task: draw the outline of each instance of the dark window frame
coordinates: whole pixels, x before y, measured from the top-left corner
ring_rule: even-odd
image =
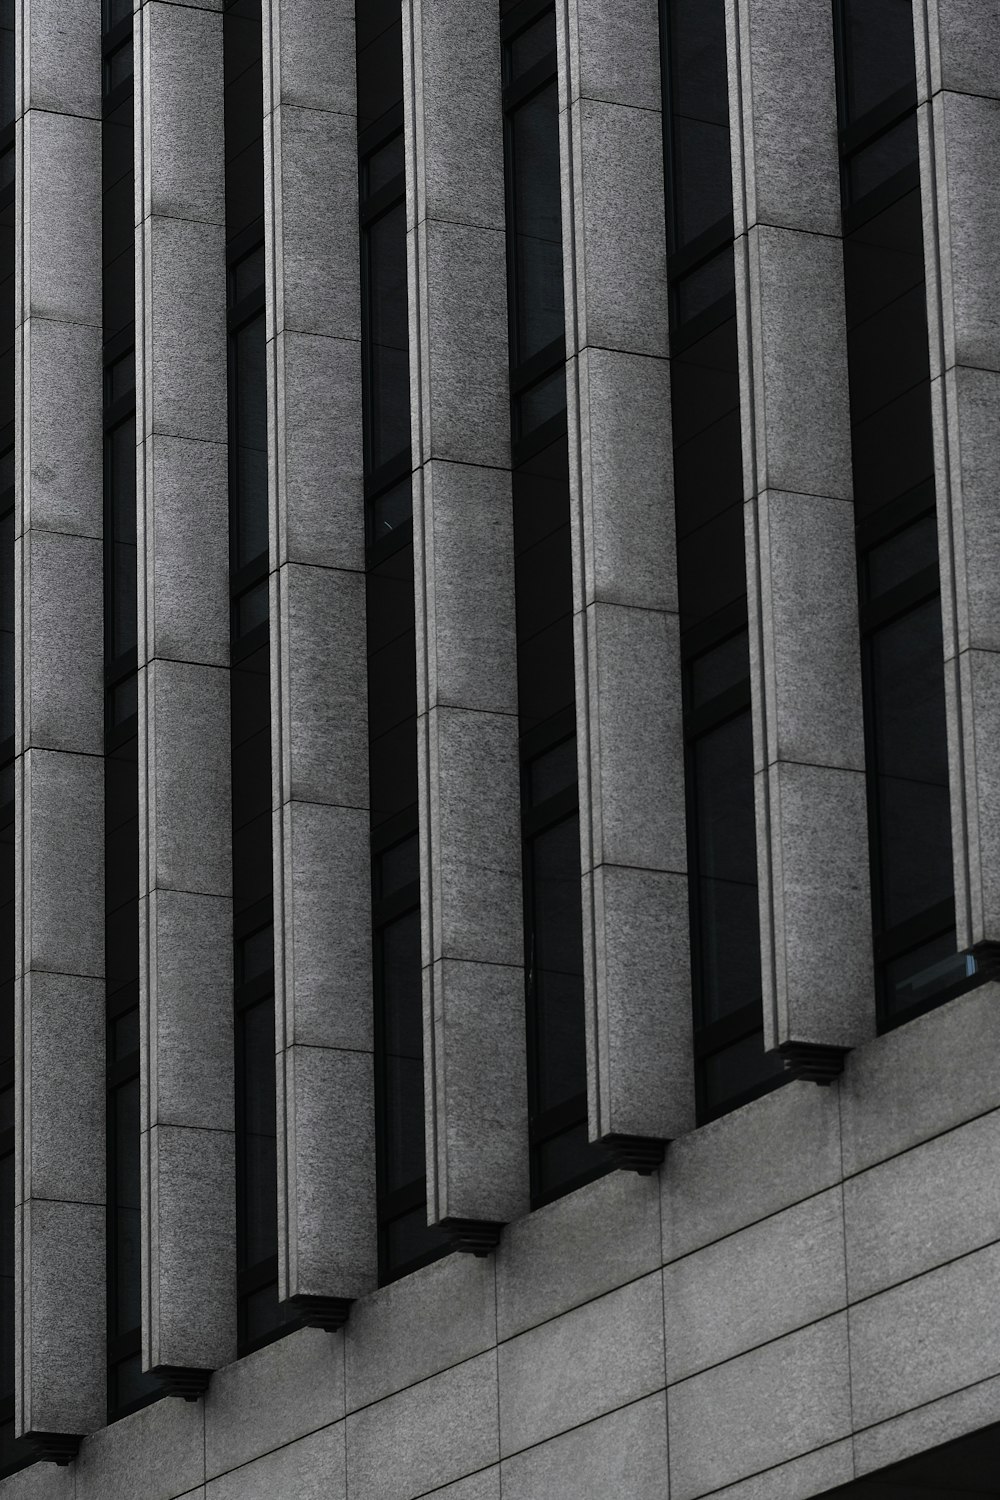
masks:
[[[526,357],[520,351],[521,290],[518,264],[519,220],[516,126],[517,113],[544,91],[559,86],[554,0],[517,0],[501,7],[499,34],[501,60],[512,470],[515,475],[548,449],[568,438],[568,414],[565,393],[560,408],[534,426],[525,427],[522,398],[565,372],[567,348],[564,318],[560,332]],[[522,876],[530,1203],[533,1209],[558,1199],[605,1174],[612,1164],[605,1149],[588,1142],[575,1169],[546,1185],[544,1179],[544,1150],[589,1122],[585,1075],[580,1092],[552,1106],[541,1103],[543,1009],[534,954],[536,939],[536,840],[572,820],[578,844],[580,808],[579,778],[536,804],[532,794],[532,767],[539,759],[577,739],[576,713],[572,703],[520,732]],[[552,45],[522,72],[515,72],[513,43],[549,14],[553,17]],[[518,654],[534,650],[534,637],[519,639]],[[524,584],[517,583],[519,615]]]
[[[967,972],[908,1005],[889,1005],[887,964],[955,931],[954,895],[898,923],[883,925],[883,872],[880,856],[882,820],[875,727],[877,716],[871,660],[879,632],[940,596],[939,562],[873,596],[868,585],[866,561],[874,548],[937,513],[934,474],[858,520],[856,528],[868,807],[873,944],[876,973],[876,1014],[879,1033],[891,1030],[978,986],[991,976],[977,969],[973,955],[956,953],[956,967],[965,959]],[[916,77],[856,116],[850,103],[850,55],[846,10],[841,0],[833,0],[833,21],[837,60],[838,139],[841,170],[842,229],[845,242],[858,230],[921,187],[918,160],[904,165],[861,195],[855,193],[851,172],[855,158],[918,113]],[[910,389],[917,390],[928,378],[922,374]]]
[[[138,708],[121,713],[118,697],[138,679],[137,647],[115,654],[113,620],[116,565],[113,532],[114,477],[111,444],[113,433],[136,416],[135,381],[129,391],[113,400],[111,396],[111,371],[130,357],[135,360],[135,319],[104,340],[102,353],[105,386],[103,411],[104,557],[105,595],[104,610],[105,760],[138,739]],[[107,1225],[108,1365],[108,1422],[117,1421],[158,1399],[163,1394],[156,1384],[129,1401],[118,1398],[118,1375],[123,1365],[141,1355],[141,1322],[114,1334],[118,1290],[116,1196],[119,1146],[115,1122],[118,1091],[140,1083],[140,1053],[138,1049],[121,1059],[113,1059],[114,1025],[139,1007],[139,974],[106,994],[106,1010],[108,1057],[106,1076],[107,1119],[106,1136],[108,1187]],[[103,79],[102,118],[106,130],[109,121],[134,95],[134,79],[131,74],[110,87],[110,58],[132,44],[133,16],[126,16],[102,34]]]
[[[265,226],[263,210],[250,218],[254,205],[231,196],[231,166],[242,161],[255,142],[243,143],[234,157],[227,138],[225,154],[227,220],[226,247],[227,398],[230,641],[230,667],[235,695],[239,670],[263,653],[266,659],[270,637],[268,582],[270,569],[269,524],[264,527],[264,547],[252,557],[241,558],[238,548],[240,522],[246,505],[236,456],[240,448],[240,337],[266,316]],[[251,1333],[251,1300],[260,1292],[273,1290],[277,1299],[278,1277],[278,1218],[265,1227],[272,1231],[273,1250],[244,1265],[244,1248],[251,1232],[248,1214],[253,1195],[248,1144],[249,1072],[246,1027],[248,1013],[269,999],[273,1026],[275,983],[273,932],[274,910],[272,889],[248,903],[234,879],[233,956],[234,1099],[237,1226],[236,1308],[238,1356],[242,1357],[303,1326],[300,1317],[278,1301],[271,1310],[272,1321]],[[243,978],[243,955],[249,939],[271,931],[271,963],[249,980]],[[252,57],[240,72],[226,79],[226,127],[232,123],[229,89],[240,87],[250,69],[263,66],[263,57]],[[252,597],[259,599],[263,590],[263,618],[245,624],[242,610]],[[262,48],[261,22],[250,7],[241,8],[235,20],[253,23]],[[270,871],[272,830],[268,817],[257,851],[267,844],[266,867]],[[238,0],[227,0],[224,9],[224,46],[231,44],[225,23],[238,7]],[[246,290],[239,272],[253,269],[258,256],[260,275]],[[233,795],[234,851],[236,832],[247,826]],[[235,783],[237,758],[246,745],[233,742],[231,749]],[[261,103],[260,170],[263,175],[263,107]],[[266,327],[261,327],[261,340],[266,340]],[[274,1192],[277,1203],[277,1162]]]
[[[413,554],[413,514],[394,517],[389,531],[375,536],[378,501],[412,482],[412,450],[410,441],[375,467],[373,438],[377,407],[373,323],[374,285],[370,229],[406,204],[406,168],[374,190],[368,190],[370,160],[404,135],[404,105],[400,99],[358,133],[359,234],[365,526],[365,569],[369,578],[397,555]],[[389,1122],[393,1101],[386,1077],[387,1034],[383,947],[386,934],[393,924],[420,911],[419,881],[412,881],[386,897],[381,894],[381,860],[391,849],[419,836],[416,802],[372,826],[370,836],[370,869],[372,912],[372,972],[378,1284],[387,1285],[447,1254],[451,1247],[445,1240],[402,1258],[392,1251],[392,1228],[427,1203],[426,1174],[392,1191],[387,1191]]]
[[[373,465],[372,432],[376,405],[374,343],[372,328],[372,273],[370,229],[389,214],[405,206],[406,192],[405,170],[373,192],[369,192],[367,176],[371,158],[404,135],[404,108],[400,101],[358,134],[362,383],[366,568],[370,570],[412,541],[412,520],[399,523],[385,536],[374,537],[374,508],[380,499],[412,477],[412,454],[410,442],[377,466]]]
[[[607,1173],[610,1163],[598,1148],[592,1148],[592,1161],[554,1186],[546,1189],[541,1182],[541,1150],[588,1120],[588,1102],[586,1090],[553,1106],[543,1107],[539,1101],[539,1036],[540,1016],[537,998],[536,966],[533,953],[534,923],[526,918],[524,925],[524,960],[526,1007],[526,1042],[530,1200],[534,1210],[558,1199]],[[574,820],[579,837],[579,780],[534,804],[529,785],[534,762],[556,749],[576,740],[575,710],[565,708],[536,728],[520,736],[521,786],[522,877],[525,913],[534,911],[535,880],[534,839]]]
[[[683,739],[684,743],[696,1111],[699,1125],[718,1118],[786,1083],[790,1075],[780,1071],[718,1101],[710,1103],[707,1076],[709,1062],[730,1047],[763,1032],[762,985],[759,977],[754,998],[718,1021],[704,1023],[699,1019],[704,1009],[704,975],[700,958],[703,946],[704,914],[698,891],[701,863],[698,845],[699,801],[696,762],[699,743],[713,732],[751,712],[751,688],[749,656],[746,676],[709,700],[694,706],[693,674],[697,660],[749,630],[746,594],[696,624],[683,627],[681,638]],[[680,189],[676,168],[677,147],[670,34],[669,0],[660,0],[660,30],[663,113],[667,259],[671,355],[674,360],[731,321],[735,342],[736,296],[735,283],[694,315],[687,315],[683,301],[686,280],[726,254],[735,255],[735,221],[732,209],[688,241],[679,241],[675,225],[681,221],[676,210]],[[719,510],[739,510],[739,527],[742,535],[742,502]]]
[[[502,82],[503,143],[505,167],[505,211],[507,254],[508,342],[510,356],[511,432],[511,462],[515,470],[568,432],[566,408],[526,432],[522,430],[520,398],[566,368],[566,331],[526,358],[519,358],[517,316],[519,293],[515,247],[518,235],[518,212],[515,173],[510,169],[515,159],[514,138],[514,114],[543,90],[558,84],[558,56],[555,46],[522,74],[512,77],[510,44],[554,8],[553,0],[521,0],[503,13],[500,22]]]
[[[12,734],[0,741],[0,784],[12,794],[0,803],[0,830],[7,836],[6,841],[13,855],[15,816],[13,791],[15,739]],[[12,995],[10,1032],[2,1041],[7,1054],[0,1063],[0,1096],[9,1093],[12,1099],[15,1081],[13,1006]],[[0,1429],[12,1428],[15,1415],[15,1393],[11,1390],[0,1395]],[[16,1454],[16,1439],[13,1444],[14,1456],[0,1468],[0,1478],[10,1476],[35,1460],[32,1453]],[[15,1153],[15,1130],[12,1126],[0,1132],[0,1162],[13,1161]],[[11,485],[0,492],[0,521],[6,521],[15,512],[15,487]],[[0,458],[14,450],[14,422],[9,422],[0,431]],[[13,1239],[14,1198],[0,1206],[0,1212],[10,1215],[10,1234]],[[13,196],[13,185],[0,194],[0,208],[8,190]],[[11,985],[13,991],[13,952],[11,952]],[[10,923],[13,928],[14,916],[11,912]],[[13,1366],[13,1349],[10,1360]]]

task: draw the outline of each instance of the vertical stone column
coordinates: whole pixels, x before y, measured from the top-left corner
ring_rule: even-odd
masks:
[[[559,44],[568,396],[590,1136],[613,1147],[621,1164],[648,1171],[662,1156],[662,1142],[693,1127],[694,1108],[684,765],[671,427],[659,30],[657,0],[560,0],[556,8]]]
[[[144,0],[135,17],[137,268],[136,350],[138,439],[140,918],[142,1160],[143,1354],[145,1368],[161,1371],[168,1389],[189,1395],[204,1387],[212,1369],[236,1357],[236,1334],[230,766],[226,306],[224,204],[222,15],[217,3],[186,5]]]
[[[354,6],[264,0],[265,192],[271,535],[271,602],[279,1251],[280,1294],[322,1327],[342,1322],[350,1302],[376,1285],[376,1236],[361,345]]]
[[[480,1249],[494,1241],[500,1225],[528,1209],[528,1164],[513,526],[510,468],[505,209],[499,23],[494,0],[403,0],[413,465],[425,1083],[429,1220],[450,1229],[459,1248]]]
[[[830,0],[727,0],[735,214],[738,329],[741,378],[765,1044],[779,1049],[806,1075],[825,1082],[839,1070],[841,1054],[874,1034],[867,815],[852,486],[833,30]]]
[[[1000,268],[1000,11],[977,0],[914,0],[921,179],[936,466],[958,947],[978,950],[982,958],[996,958],[1000,941],[1000,540],[996,503],[1000,474],[1000,305],[996,293]]]
[[[17,861],[16,971],[16,1432],[33,1437],[40,1456],[66,1462],[82,1436],[103,1424],[106,1414],[103,635],[101,148],[101,9],[99,0],[85,0],[67,15],[61,0],[20,0],[17,17],[16,318],[16,837]]]

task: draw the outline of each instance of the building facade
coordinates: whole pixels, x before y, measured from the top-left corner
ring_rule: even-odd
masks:
[[[756,1500],[1000,1492],[1000,706],[1000,0],[0,0],[0,861],[0,1500]]]

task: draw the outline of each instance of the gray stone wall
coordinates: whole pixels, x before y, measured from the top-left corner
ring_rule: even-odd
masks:
[[[801,1500],[1000,1419],[1000,1088],[993,1059],[1000,1044],[1000,986],[989,985],[852,1052],[839,1085],[792,1084],[672,1143],[664,1167],[649,1179],[617,1172],[511,1225],[491,1258],[454,1255],[357,1301],[344,1332],[300,1331],[217,1372],[206,1396],[192,1405],[170,1397],[88,1438],[67,1471],[41,1464],[0,1484],[1,1500],[413,1500],[610,1500]]]
[[[15,599],[8,606],[15,628],[16,961],[15,1012],[17,1079],[15,1254],[15,1357],[19,1432],[77,1433],[100,1424],[105,1406],[105,1258],[103,594],[100,5],[94,0],[76,5],[73,25],[59,25],[52,0],[22,6],[18,57],[17,166],[16,347]]]
[[[229,661],[229,537],[222,19],[217,8],[142,0],[135,13],[136,368],[139,741],[139,951],[141,1032],[142,1308],[144,1366],[213,1370],[236,1354],[236,1233],[232,973],[232,886]]]
[[[136,9],[145,1363],[214,1370],[196,1402],[169,1397],[104,1428],[103,909],[101,856],[99,112],[96,9],[70,5],[75,28],[57,27],[52,0],[21,5],[18,209],[18,1422],[24,1430],[90,1434],[67,1468],[39,1464],[0,1484],[0,1500],[802,1500],[1000,1418],[1000,985],[988,984],[882,1038],[873,1037],[828,0],[730,0],[759,836],[771,1041],[853,1047],[839,1083],[794,1082],[714,1123],[693,1130],[679,671],[669,452],[668,350],[654,0],[558,0],[591,1134],[671,1138],[664,1166],[643,1178],[622,1171],[527,1214],[502,193],[495,7],[411,0],[404,6],[431,1217],[506,1221],[496,1253],[456,1254],[376,1291],[353,8],[346,0],[265,0],[266,158],[280,1272],[283,1296],[355,1301],[337,1333],[307,1328],[235,1361],[221,0],[143,0]],[[990,496],[977,455],[996,437],[995,199],[975,189],[999,142],[995,67],[975,45],[974,0],[920,0],[916,8],[962,934],[995,942],[997,693]],[[810,97],[786,89],[792,16],[818,49]],[[795,142],[826,126],[810,200]],[[818,613],[835,650],[801,650]],[[800,440],[820,428],[837,441],[817,456]],[[23,45],[28,14],[52,54]]]

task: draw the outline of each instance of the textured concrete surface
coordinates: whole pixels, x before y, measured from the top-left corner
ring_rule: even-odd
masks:
[[[868,838],[856,576],[839,168],[834,82],[834,37],[827,0],[726,0],[730,115],[736,228],[735,263],[743,445],[746,543],[765,1047],[798,1042],[846,1049],[874,1035]]]
[[[506,1222],[523,1214],[528,1202],[520,804],[510,427],[503,133],[496,8],[491,0],[404,0],[403,84],[407,183],[407,229],[417,683],[417,714],[428,1217]]]
[[[911,1069],[910,1086],[924,1117],[873,1166],[841,1153],[860,1087],[877,1098],[881,1084],[865,1056],[907,1036],[907,1028],[851,1054],[844,1079],[827,1090],[796,1083],[674,1143],[656,1180],[615,1173],[511,1225],[491,1258],[449,1257],[358,1300],[343,1333],[301,1330],[217,1372],[206,1397],[191,1405],[168,1398],[86,1440],[75,1466],[76,1500],[170,1500],[199,1491],[224,1496],[362,1495],[377,1500],[441,1494],[442,1500],[497,1500],[501,1476],[504,1496],[644,1500],[669,1492],[673,1500],[720,1493],[732,1500],[802,1500],[1000,1419],[1000,1329],[997,1324],[1000,1241],[989,1199],[1000,1119],[1000,1083],[946,1124]],[[928,1049],[955,1048],[957,1015],[973,1027],[997,1009],[1000,988],[988,986],[920,1019]],[[41,1465],[0,1485],[3,1500],[64,1500],[62,1472]],[[893,1071],[907,1075],[906,1054],[897,1048]]]
[[[235,1355],[235,1133],[232,1037],[232,900],[227,453],[227,345],[225,309],[222,22],[219,10],[144,0],[135,13],[137,251],[142,269],[136,280],[139,681],[139,889],[145,920],[140,923],[142,1328],[144,1365],[213,1369]]]
[[[777,878],[789,1035],[855,1046],[828,1090],[799,1082],[693,1129],[656,17],[653,0],[558,0],[585,865],[582,899],[595,940],[588,974],[593,1127],[673,1136],[663,1167],[648,1179],[614,1173],[532,1214],[526,1213],[495,8],[412,1],[406,11],[434,1124],[449,1151],[448,1200],[510,1219],[497,1251],[482,1260],[454,1255],[375,1291],[353,4],[349,0],[271,0],[264,7],[282,1290],[358,1297],[342,1333],[302,1330],[233,1361],[232,1102],[229,1084],[228,638],[219,0],[148,0],[139,9],[146,1354],[219,1366],[205,1397],[166,1398],[110,1426],[104,1420],[102,767],[100,757],[99,63],[97,12],[23,5],[19,311],[18,1205],[15,1227],[20,1425],[91,1432],[68,1469],[38,1464],[0,1483],[0,1500],[804,1500],[1000,1419],[1000,986],[989,984],[877,1039],[860,926],[864,868],[850,561],[835,150],[827,0],[730,0],[742,127],[733,134],[748,209],[742,286],[759,780],[782,808],[760,845]],[[916,8],[960,903],[970,932],[990,934],[999,903],[1000,605],[992,523],[1000,390],[994,274],[997,210],[997,25],[978,0],[920,0]],[[821,609],[827,650],[808,639]]]
[[[269,455],[272,780],[276,1023],[278,1055],[279,1283],[281,1296],[355,1297],[375,1286],[375,1193],[368,751],[361,346],[354,6],[264,0],[264,142]]]
[[[5,630],[14,634],[13,682],[5,665],[5,691],[15,699],[15,767],[7,797],[14,800],[17,849],[8,867],[15,937],[3,965],[14,981],[9,1022],[16,1051],[17,1097],[14,1179],[5,1202],[10,1309],[6,1317],[17,1432],[88,1433],[103,1424],[106,1405],[104,898],[103,626],[103,523],[100,4],[86,0],[61,24],[48,0],[19,5],[13,74],[17,79],[14,285],[6,284],[3,344],[13,343],[14,390],[4,418],[16,427],[13,569],[14,597],[5,600]]]
[[[633,0],[615,9],[579,0],[563,0],[555,6],[558,51],[572,539],[589,1117],[591,1139],[616,1133],[664,1140],[682,1134],[693,1122],[687,860],[670,418],[669,327],[664,220],[661,100],[654,83],[660,46],[656,0]]]

